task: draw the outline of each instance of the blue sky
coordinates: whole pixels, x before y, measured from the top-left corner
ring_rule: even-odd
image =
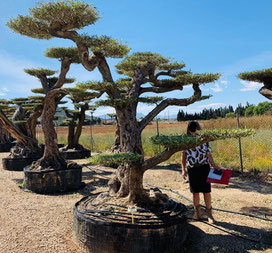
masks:
[[[183,61],[186,65],[185,69],[195,73],[216,72],[222,73],[222,77],[216,82],[203,85],[203,94],[211,94],[213,98],[185,107],[168,107],[161,115],[175,115],[180,108],[188,112],[198,112],[205,108],[214,108],[231,105],[236,108],[239,103],[245,104],[247,102],[254,104],[268,100],[259,94],[258,89],[262,86],[257,83],[241,81],[236,77],[240,72],[257,70],[272,67],[272,36],[271,31],[272,17],[271,13],[272,1],[268,0],[257,1],[235,0],[222,1],[214,0],[172,0],[168,1],[162,0],[151,1],[143,0],[134,1],[122,0],[117,1],[109,0],[94,0],[90,2],[98,9],[101,19],[94,25],[88,27],[81,31],[93,35],[107,35],[127,43],[131,49],[131,53],[136,52],[152,51],[172,58],[176,61]],[[42,56],[45,50],[53,46],[73,46],[72,42],[60,39],[38,40],[19,35],[10,30],[5,24],[11,17],[15,17],[19,14],[24,15],[28,13],[28,8],[34,7],[37,1],[29,0],[14,0],[10,1],[0,1],[0,13],[1,17],[0,26],[1,31],[0,46],[0,98],[6,98],[23,97],[31,94],[30,89],[40,85],[36,79],[24,73],[22,68],[47,68],[59,70],[59,62]],[[88,72],[80,65],[73,65],[69,73],[69,77],[75,77],[77,81],[100,80],[100,75],[98,71]],[[165,97],[173,97],[183,98],[192,95],[192,89],[187,88],[182,91],[165,94]],[[110,108],[103,107],[97,110],[94,115],[102,115],[114,111]],[[138,112],[146,114],[153,107],[140,104]],[[113,73],[117,60],[110,60],[110,65]]]

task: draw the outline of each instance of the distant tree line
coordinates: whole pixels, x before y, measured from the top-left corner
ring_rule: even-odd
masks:
[[[225,107],[221,107],[216,109],[209,108],[211,109],[205,109],[198,113],[189,113],[182,111],[184,110],[179,110],[178,114],[177,115],[177,121],[199,120],[206,120],[220,118],[230,117],[234,117],[238,114],[241,116],[247,116],[245,117],[251,116],[268,114],[272,114],[272,103],[268,102],[264,102],[260,103],[256,106],[247,102],[245,106],[241,104],[239,104],[235,110],[234,110],[232,106]]]
[[[264,115],[272,115],[272,103],[270,102],[261,102],[263,103],[259,103],[257,106],[253,105],[249,106],[245,111],[245,116],[247,117],[251,116]]]

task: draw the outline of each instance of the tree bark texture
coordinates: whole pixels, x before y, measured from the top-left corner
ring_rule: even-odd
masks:
[[[86,104],[81,106],[80,114],[79,117],[78,122],[74,136],[74,142],[75,148],[80,147],[80,146],[83,147],[79,144],[79,139],[81,135],[82,131],[83,124],[85,120],[86,115],[85,114],[85,113],[88,108],[88,104],[86,102]]]
[[[67,117],[71,118],[71,120],[68,126],[68,145],[61,150],[64,151],[70,149],[81,150],[85,148],[83,146],[79,144],[79,139],[81,135],[82,131],[83,124],[85,120],[86,115],[85,114],[86,111],[89,107],[87,103],[83,105],[82,105],[79,113],[70,113],[67,111],[65,111]],[[78,123],[76,124],[75,122],[78,118]]]
[[[74,144],[74,138],[75,128],[76,124],[74,119],[73,119],[69,122],[68,129],[68,143],[66,149],[70,149],[73,148]]]
[[[3,129],[2,125],[0,125],[0,144],[4,144],[8,142],[9,142],[10,136],[11,136],[9,132],[4,128]]]
[[[19,105],[14,114],[12,118],[12,121],[22,121],[26,120],[26,115],[25,110],[21,107],[23,106]],[[15,123],[14,125],[25,135],[27,135],[27,131],[26,124],[24,123],[19,124]]]
[[[58,148],[58,144],[57,135],[54,126],[54,117],[56,110],[57,106],[56,99],[57,95],[62,91],[59,89],[53,89],[46,94],[44,101],[44,105],[42,115],[41,123],[44,134],[45,144],[45,148],[43,157],[39,160],[37,162],[34,166],[38,166],[41,169],[51,168],[54,169],[62,169],[68,166],[65,160],[61,155]]]
[[[61,70],[57,82],[53,86],[47,81],[47,90],[45,98],[43,102],[43,109],[41,117],[41,123],[44,134],[45,142],[45,148],[44,152],[43,157],[33,164],[31,169],[36,170],[53,169],[57,170],[67,168],[67,164],[65,160],[61,155],[58,148],[58,144],[57,135],[54,126],[54,117],[56,110],[58,104],[61,99],[67,92],[61,88],[65,82],[66,76],[69,70],[71,63],[70,59],[67,57],[61,58]]]
[[[272,87],[269,87],[266,86],[262,87],[259,91],[259,93],[270,100],[272,100]]]
[[[110,150],[110,152],[114,153],[118,153],[121,152],[120,143],[120,130],[118,122],[118,120],[116,117],[116,123],[115,138],[114,143]]]
[[[18,142],[22,144],[23,145],[19,147],[23,147],[27,148],[27,149],[32,151],[34,154],[40,151],[37,139],[26,135],[11,122],[5,115],[1,109],[0,112],[0,122],[3,128],[10,133],[13,137],[17,139]],[[16,157],[18,157],[17,153],[22,153],[16,151]]]
[[[141,139],[141,135],[136,118],[136,105],[132,103],[132,104],[121,110],[116,109],[117,115],[117,121],[118,123],[117,128],[120,132],[120,152],[126,152],[135,153],[141,155],[141,157],[136,163],[132,164],[125,163],[118,166],[116,173],[113,177],[109,182],[110,194],[115,196],[122,197],[129,196],[129,200],[134,203],[146,202],[146,194],[143,188],[143,172],[142,165],[144,161],[143,158],[143,151]]]

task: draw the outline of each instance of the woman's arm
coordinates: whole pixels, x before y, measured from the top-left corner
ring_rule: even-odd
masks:
[[[211,153],[209,152],[207,152],[207,156],[209,160],[209,162],[212,166],[214,169],[222,169],[222,168],[216,165],[214,161]]]
[[[186,153],[184,152],[183,151],[181,157],[181,161],[182,175],[185,180],[187,178],[186,165]]]

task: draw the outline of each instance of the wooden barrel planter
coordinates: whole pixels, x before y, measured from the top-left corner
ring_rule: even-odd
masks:
[[[187,225],[186,218],[184,214],[186,208],[181,204],[177,204],[170,210],[165,211],[158,215],[144,210],[135,212],[132,220],[132,214],[128,212],[127,208],[122,207],[119,205],[112,205],[111,209],[106,211],[98,205],[93,205],[94,209],[89,209],[91,201],[94,197],[89,196],[82,199],[74,205],[74,223],[73,228],[74,238],[79,246],[86,252],[105,253],[173,253],[182,252],[183,246],[187,233]]]
[[[39,159],[39,157],[33,158],[12,158],[8,157],[6,158],[2,158],[3,169],[5,170],[14,171],[23,171],[25,167],[31,165],[32,163],[33,162]]]
[[[77,164],[72,164],[70,167],[68,164],[68,168],[57,170],[45,170],[39,171],[33,170],[29,170],[29,166],[24,168],[24,188],[33,192],[43,194],[49,194],[65,192],[73,191],[77,190],[81,187],[82,181],[82,167]]]
[[[91,151],[89,149],[86,149],[82,150],[75,150],[61,151],[62,156],[66,159],[68,160],[72,160],[81,159],[87,158],[91,156]]]

